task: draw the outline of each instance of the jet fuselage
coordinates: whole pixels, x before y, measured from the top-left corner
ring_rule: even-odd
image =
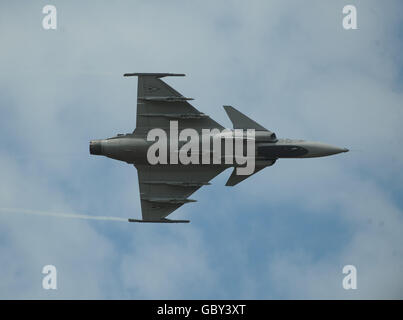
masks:
[[[255,141],[255,153],[256,161],[275,160],[282,158],[309,158],[327,156],[349,151],[346,149],[322,143],[302,140],[286,139],[279,139],[275,142],[264,142]],[[125,135],[119,135],[108,139],[94,140],[90,141],[90,153],[94,155],[102,155],[113,159],[135,164],[148,164],[147,155],[147,149],[155,142],[151,141],[147,141],[145,137],[139,137],[134,134],[127,134]],[[178,146],[180,148],[183,143]],[[168,151],[168,158],[170,153]],[[201,160],[199,163],[202,164]]]

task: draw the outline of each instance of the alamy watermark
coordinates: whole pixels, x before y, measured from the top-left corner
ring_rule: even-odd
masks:
[[[42,270],[42,273],[45,274],[42,281],[42,288],[46,290],[51,290],[49,289],[56,290],[57,288],[57,271],[55,266],[53,265],[45,265]]]
[[[148,148],[147,155],[147,159],[150,165],[163,164],[176,164],[180,163],[185,165],[192,164],[224,164],[236,165],[237,175],[249,175],[253,173],[255,169],[255,129],[249,129],[245,130],[241,129],[223,129],[221,132],[218,128],[210,129],[201,129],[201,137],[197,130],[190,128],[183,129],[179,133],[178,126],[178,121],[170,121],[169,134],[163,129],[159,128],[155,128],[149,131],[147,135],[147,141],[155,142]],[[186,142],[179,147],[179,142]],[[211,151],[211,140],[213,145]],[[221,144],[224,140],[224,145]]]
[[[345,6],[344,6],[342,11],[345,15],[342,21],[343,28],[346,30],[354,29],[352,30],[354,30],[358,28],[357,25],[357,10],[355,6],[353,5],[347,5]]]
[[[49,30],[51,29],[56,30],[57,28],[57,11],[55,6],[51,5],[45,5],[42,10],[42,13],[47,15],[42,19],[42,26],[45,30]]]
[[[345,290],[356,289],[357,289],[357,270],[355,266],[353,265],[345,265],[342,270],[343,274],[345,274],[347,275],[343,278],[342,285]]]

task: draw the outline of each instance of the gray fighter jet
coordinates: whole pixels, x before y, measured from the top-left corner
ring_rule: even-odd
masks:
[[[306,158],[327,156],[349,151],[347,149],[337,147],[322,143],[300,140],[278,139],[275,134],[249,118],[231,106],[223,106],[233,125],[233,130],[227,130],[234,133],[238,129],[254,129],[254,155],[255,163],[253,173],[246,175],[238,175],[236,169],[240,166],[236,163],[195,163],[185,164],[173,161],[165,163],[150,164],[148,153],[150,147],[154,142],[147,138],[150,130],[158,128],[167,132],[168,139],[172,138],[171,123],[175,122],[178,130],[191,129],[200,134],[200,142],[206,129],[223,131],[225,128],[205,114],[200,112],[187,101],[194,99],[186,98],[160,79],[167,76],[184,76],[184,74],[162,73],[130,73],[123,76],[138,76],[136,129],[132,133],[120,134],[112,138],[90,141],[90,155],[100,155],[126,162],[137,167],[142,211],[142,219],[129,219],[130,222],[156,222],[160,223],[189,222],[189,220],[173,220],[165,218],[171,213],[184,204],[195,200],[187,198],[201,187],[211,183],[208,182],[230,166],[235,168],[225,185],[234,186],[264,168],[272,165],[280,158]],[[172,147],[169,146],[167,159],[173,158]],[[185,144],[184,140],[179,142],[178,149]],[[225,135],[218,133],[219,139],[223,139]],[[197,157],[203,157],[204,149]],[[214,156],[212,151],[207,157]],[[208,139],[215,139],[212,135]]]

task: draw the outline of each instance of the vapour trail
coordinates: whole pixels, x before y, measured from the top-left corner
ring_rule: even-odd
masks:
[[[128,219],[117,217],[99,216],[95,216],[80,214],[71,213],[51,212],[31,210],[26,209],[14,208],[0,208],[0,212],[7,213],[19,213],[35,215],[41,215],[57,217],[62,218],[67,218],[93,220],[102,220],[117,221],[128,222]]]

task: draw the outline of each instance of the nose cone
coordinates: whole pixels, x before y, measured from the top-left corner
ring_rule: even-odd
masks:
[[[309,142],[303,147],[308,151],[305,157],[320,157],[332,155],[350,151],[348,149],[317,142]]]
[[[95,155],[102,155],[102,144],[100,140],[93,140],[91,141],[90,142],[90,154]]]

